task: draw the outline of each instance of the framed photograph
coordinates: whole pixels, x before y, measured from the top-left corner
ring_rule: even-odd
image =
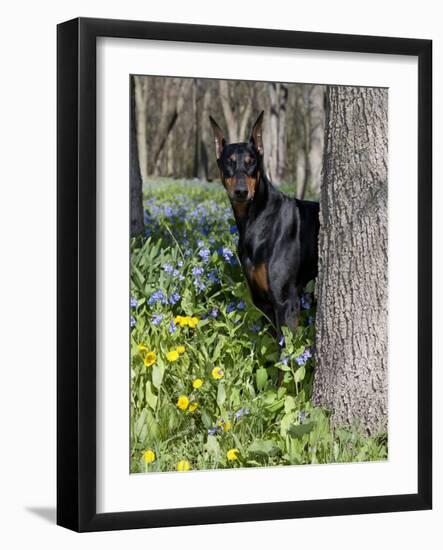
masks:
[[[79,18],[58,25],[58,398],[58,487],[57,524],[78,531],[91,531],[429,509],[432,505],[432,382],[431,168],[432,44],[429,40]]]

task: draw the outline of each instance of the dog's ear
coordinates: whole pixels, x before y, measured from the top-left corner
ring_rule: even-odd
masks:
[[[259,115],[252,129],[250,137],[250,141],[256,148],[260,155],[263,155],[264,149],[263,145],[262,130],[262,125],[263,121],[264,111],[262,111]]]
[[[210,115],[209,118],[213,130],[214,136],[216,155],[217,161],[220,158],[222,151],[226,144],[226,140],[225,139],[222,131],[214,119]]]

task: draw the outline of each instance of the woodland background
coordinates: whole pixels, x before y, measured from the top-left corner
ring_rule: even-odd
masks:
[[[215,117],[230,143],[246,141],[251,127],[259,112],[265,111],[264,127],[265,165],[273,185],[279,185],[283,182],[290,183],[297,197],[318,196],[320,187],[322,156],[324,140],[324,86],[320,85],[182,78],[135,76],[134,81],[137,128],[137,139],[141,176],[144,183],[151,176],[197,178],[210,181],[219,177],[214,154],[212,132],[209,121],[209,115]]]

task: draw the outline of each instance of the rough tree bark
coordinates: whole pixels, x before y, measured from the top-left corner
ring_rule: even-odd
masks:
[[[388,128],[387,111],[388,95],[385,89],[345,87],[329,87],[326,93],[326,136],[322,187],[320,200],[319,273],[317,284],[318,299],[316,329],[316,368],[312,402],[330,409],[334,425],[361,425],[369,434],[387,429],[387,322],[388,261],[387,178]]]
[[[144,218],[142,196],[142,181],[140,169],[138,145],[137,142],[137,127],[135,97],[135,79],[133,75],[131,78],[130,121],[130,196],[131,236],[135,236],[141,234],[144,230]]]

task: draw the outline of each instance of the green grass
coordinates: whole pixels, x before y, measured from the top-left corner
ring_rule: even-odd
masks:
[[[203,469],[380,460],[387,457],[387,434],[369,438],[356,429],[332,429],[326,410],[313,407],[310,401],[315,364],[311,352],[315,337],[315,305],[312,294],[313,283],[308,284],[300,325],[295,334],[287,332],[280,362],[277,342],[269,335],[269,323],[252,304],[236,256],[236,232],[229,202],[220,184],[160,179],[145,184],[146,238],[133,240],[131,244],[131,421],[131,472],[164,471],[176,470],[179,463],[185,460],[191,469]],[[276,384],[279,369],[284,371],[284,383],[279,389]],[[148,462],[143,458],[147,449],[154,452],[155,460]],[[192,384],[197,378],[204,383],[197,390]],[[178,323],[177,316],[185,317],[185,322]],[[181,345],[185,349],[170,356]],[[184,409],[177,405],[180,396]]]

